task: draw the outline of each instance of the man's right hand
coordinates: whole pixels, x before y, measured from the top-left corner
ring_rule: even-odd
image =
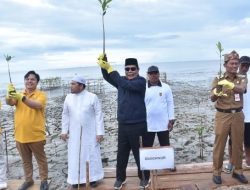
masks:
[[[97,62],[100,67],[104,69],[109,73],[111,73],[113,70],[112,66],[106,61],[104,60],[107,60],[106,55],[102,54],[100,54],[98,58],[98,62]]]
[[[223,91],[217,92],[217,91],[216,87],[213,91],[213,93],[215,96],[222,97],[220,96],[224,97],[227,97],[227,94],[223,93]]]
[[[60,137],[62,140],[67,141],[68,137],[68,134],[61,134]]]
[[[107,57],[105,53],[104,55],[103,53],[99,55],[98,60],[98,61],[102,60],[103,61],[107,61]]]
[[[11,95],[16,92],[16,90],[13,84],[11,83],[9,83],[7,87],[7,93],[6,98],[10,98]]]

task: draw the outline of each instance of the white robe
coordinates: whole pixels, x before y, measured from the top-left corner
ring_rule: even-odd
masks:
[[[80,167],[80,183],[86,183],[86,161],[89,161],[89,178],[90,182],[99,180],[103,179],[104,175],[101,158],[100,146],[96,139],[96,135],[104,135],[104,127],[103,116],[100,103],[96,95],[85,90],[80,93],[76,94],[68,94],[65,99],[63,111],[62,116],[62,134],[69,134],[68,145],[68,177],[67,182],[70,184],[78,184],[79,169]],[[80,144],[81,144],[80,159],[80,164],[79,161],[79,156]],[[82,129],[82,136],[80,135]],[[80,142],[81,137],[81,143]]]

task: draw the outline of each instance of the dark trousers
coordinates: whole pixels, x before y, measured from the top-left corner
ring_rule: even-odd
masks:
[[[149,171],[142,171],[140,170],[139,151],[140,146],[139,137],[142,136],[142,142],[144,145],[144,135],[146,132],[146,127],[147,129],[146,123],[142,123],[138,124],[119,124],[118,131],[118,146],[117,159],[116,176],[117,180],[125,181],[126,177],[126,170],[128,162],[130,151],[132,150],[137,166],[138,170],[138,175],[140,179],[146,178],[144,179],[148,180],[150,175]],[[144,178],[143,176],[144,173]]]
[[[244,146],[248,148],[250,148],[250,123],[248,122],[246,123],[244,123]],[[230,134],[229,135],[229,141],[228,142],[230,147],[232,144],[232,142]]]
[[[147,132],[144,137],[144,147],[152,147],[154,143],[155,135],[157,134],[160,145],[161,146],[168,146],[170,145],[169,138],[169,131],[163,131],[159,132]]]
[[[246,123],[244,123],[245,128],[243,129],[245,129],[244,132],[244,143],[245,147],[250,148],[250,123],[248,122]]]

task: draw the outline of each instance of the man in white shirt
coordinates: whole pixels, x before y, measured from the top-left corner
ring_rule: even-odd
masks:
[[[243,102],[243,111],[245,116],[244,123],[245,127],[244,136],[244,147],[245,155],[246,167],[250,168],[250,87],[249,80],[247,85],[247,89],[246,93],[242,96],[244,97]],[[240,60],[244,61],[245,59],[245,62],[241,63],[240,67],[240,71],[244,74],[246,75],[247,79],[249,79],[249,75],[247,75],[248,69],[249,71],[250,61],[250,57],[246,56],[242,56]]]
[[[71,82],[71,93],[67,95],[64,104],[62,116],[62,128],[61,137],[64,141],[68,141],[68,177],[67,182],[73,186],[73,188],[79,188],[79,186],[85,186],[86,181],[87,177],[86,172],[86,161],[90,162],[89,163],[89,178],[90,184],[93,188],[97,185],[97,181],[103,179],[104,175],[101,158],[100,143],[103,139],[104,131],[104,127],[103,116],[100,102],[95,94],[88,92],[85,88],[86,81],[80,76],[75,76]]]
[[[174,104],[172,92],[168,84],[162,83],[160,80],[160,75],[158,67],[154,66],[150,66],[147,71],[148,79],[145,97],[145,101],[147,114],[147,130],[148,132],[145,137],[144,147],[152,147],[155,139],[155,134],[157,134],[159,140],[160,146],[170,146],[169,137],[169,133],[173,128],[174,123],[175,119],[174,112]]]

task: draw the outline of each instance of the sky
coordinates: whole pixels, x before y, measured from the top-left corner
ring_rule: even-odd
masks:
[[[215,44],[220,41],[224,49],[223,53],[227,53],[235,49],[240,55],[250,55],[250,0],[244,0],[162,0],[113,0],[104,17],[106,34],[106,51],[109,61],[113,64],[124,64],[124,59],[128,57],[135,57],[141,63],[173,62],[199,60],[219,60],[219,55]],[[9,63],[12,70],[25,70],[96,66],[97,57],[102,51],[102,11],[98,0],[0,0],[0,65],[0,72],[6,72],[7,66],[4,55],[8,54],[15,57]]]

